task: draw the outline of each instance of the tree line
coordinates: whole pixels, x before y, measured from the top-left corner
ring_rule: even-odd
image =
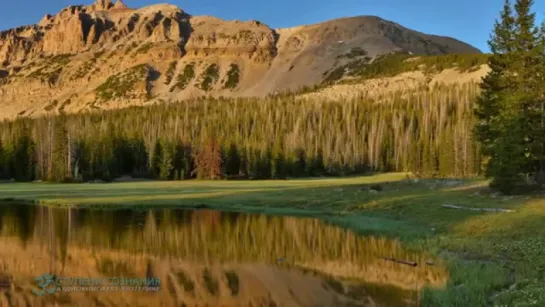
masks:
[[[178,180],[194,178],[244,178],[257,179],[344,175],[380,171],[412,171],[417,173],[441,176],[475,176],[480,172],[480,150],[472,132],[474,123],[473,104],[480,91],[477,83],[461,85],[438,85],[428,88],[395,92],[376,98],[361,97],[347,101],[308,101],[290,97],[272,97],[264,99],[203,99],[116,110],[34,118],[24,118],[0,123],[0,178],[22,181],[69,181],[110,180],[124,175],[169,180]]]

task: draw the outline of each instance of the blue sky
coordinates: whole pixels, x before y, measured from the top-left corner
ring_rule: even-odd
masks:
[[[192,15],[213,15],[224,19],[259,20],[274,28],[315,23],[335,18],[362,15],[375,15],[398,23],[406,27],[426,33],[450,36],[471,44],[484,51],[488,51],[487,43],[493,24],[503,6],[503,0],[366,0],[230,0],[124,0],[129,7],[138,7],[161,2],[168,2],[176,5]],[[95,0],[2,0],[2,10],[0,10],[0,30],[22,25],[36,23],[47,13],[55,13],[64,7],[75,4],[90,4]],[[542,20],[545,12],[545,2],[539,0],[533,9],[537,12],[538,20]]]

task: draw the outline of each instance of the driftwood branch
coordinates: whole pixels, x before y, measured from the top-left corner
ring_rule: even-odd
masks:
[[[498,208],[477,208],[465,207],[453,205],[447,205],[449,204],[441,206],[445,208],[456,209],[467,210],[474,211],[493,212],[515,212],[515,210]]]
[[[398,263],[415,267],[418,265],[417,262],[406,261],[402,260],[394,259],[395,258],[380,257],[383,259],[389,261]]]

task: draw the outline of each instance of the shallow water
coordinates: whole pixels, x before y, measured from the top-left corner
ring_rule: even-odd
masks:
[[[396,241],[371,237],[364,237],[315,219],[229,213],[207,210],[160,209],[156,210],[111,210],[63,209],[21,205],[0,206],[0,306],[50,306],[55,304],[69,306],[313,306],[418,306],[419,290],[426,286],[443,288],[448,278],[445,268],[424,253],[408,252]],[[141,287],[120,287],[119,278],[131,278],[150,282]],[[36,278],[44,274],[52,274],[54,282],[45,288]],[[80,279],[102,279],[98,288],[88,288]],[[43,289],[52,289],[50,294]]]

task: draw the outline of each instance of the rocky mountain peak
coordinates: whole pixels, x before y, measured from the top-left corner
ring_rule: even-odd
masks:
[[[116,9],[126,9],[128,8],[126,4],[121,0],[117,0],[117,2],[115,4],[113,8]]]
[[[113,5],[111,1],[112,0],[96,0],[94,5],[96,10],[109,10]]]

